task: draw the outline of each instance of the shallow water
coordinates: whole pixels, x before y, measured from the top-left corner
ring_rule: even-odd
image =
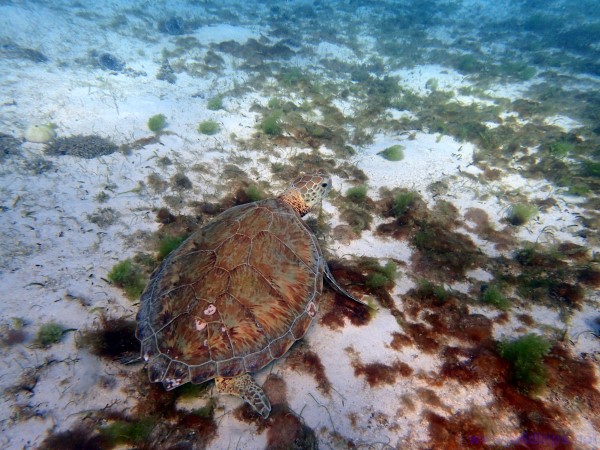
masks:
[[[69,2],[0,1],[0,236],[2,402],[0,447],[12,448],[112,448],[116,446],[199,448],[463,448],[468,447],[597,448],[600,441],[598,372],[600,322],[598,287],[600,136],[600,19],[595,1],[578,2],[576,7],[565,1],[399,1],[171,2],[167,5],[138,1]],[[278,195],[299,172],[330,172],[334,190],[308,219],[338,282],[374,308],[352,304],[325,287],[313,325],[286,355],[254,375],[274,404],[270,418],[264,421],[236,398],[217,394],[213,382],[168,391],[148,382],[145,364],[133,362],[139,347],[133,336],[140,294],[154,267],[185,237],[231,206]]]

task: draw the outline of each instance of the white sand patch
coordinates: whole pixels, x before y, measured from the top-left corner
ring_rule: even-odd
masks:
[[[486,271],[480,268],[478,268],[474,270],[467,271],[467,277],[473,279],[480,281],[489,281],[493,279],[493,275]]]
[[[377,237],[371,232],[367,231],[363,231],[360,239],[351,241],[349,244],[345,245],[338,242],[333,242],[327,247],[333,250],[341,257],[345,255],[352,255],[357,257],[361,257],[365,256],[382,259],[396,259],[404,261],[408,261],[412,252],[409,246],[406,242],[390,239],[384,239]]]
[[[243,45],[249,38],[260,39],[260,31],[243,27],[226,24],[218,24],[216,25],[202,27],[194,31],[193,36],[197,38],[202,44],[217,43],[232,40],[237,42]]]
[[[513,101],[527,97],[526,93],[533,85],[538,84],[540,80],[535,78],[531,80],[520,82],[497,84],[483,92],[496,98],[504,98]]]
[[[532,305],[528,308],[512,307],[508,322],[501,324],[495,324],[493,332],[494,338],[498,340],[509,340],[519,336],[533,332],[555,338],[559,336],[566,327],[561,319],[559,311],[555,309],[551,309],[540,305]],[[535,327],[529,327],[515,317],[520,314],[525,314],[531,317],[535,322]]]
[[[557,126],[563,128],[567,132],[571,131],[582,126],[580,122],[569,117],[562,115],[553,115],[555,116],[546,117],[544,121],[548,124]]]
[[[322,42],[317,45],[316,51],[319,56],[323,58],[336,58],[347,62],[356,59],[355,52],[348,48],[328,42]]]
[[[366,148],[360,150],[355,159],[357,166],[365,172],[369,178],[369,186],[373,192],[373,197],[377,198],[378,188],[385,187],[390,189],[401,187],[417,191],[423,195],[430,184],[456,174],[471,164],[473,152],[472,144],[462,144],[449,137],[417,132],[414,139],[410,139],[406,136],[393,137],[381,135],[377,135],[373,144]],[[393,145],[403,145],[404,160],[399,161],[389,161],[376,154]]]
[[[393,120],[400,120],[404,119],[409,120],[414,120],[419,119],[417,115],[409,111],[404,110],[398,111],[400,110],[388,110],[387,112]]]
[[[526,224],[518,229],[517,237],[522,240],[545,243],[549,243],[566,240],[582,245],[586,244],[584,239],[577,236],[578,231],[582,230],[583,225],[580,221],[580,208],[571,202],[570,198],[557,195],[556,188],[552,187],[547,181],[526,179],[518,174],[512,173],[504,176],[503,184],[510,187],[512,193],[523,195],[528,198],[527,203],[533,204],[535,200],[544,200],[552,196],[558,201],[557,205],[540,212]],[[517,200],[511,201],[509,196],[505,201],[502,215],[507,215],[511,204],[521,203]]]
[[[403,88],[408,89],[420,95],[426,95],[431,92],[433,86],[440,91],[446,91],[455,90],[461,87],[466,87],[471,85],[467,77],[449,68],[437,65],[421,65],[415,68],[395,70],[389,72],[389,76],[396,76],[400,78],[400,84]]]
[[[370,339],[364,339],[365,327],[357,328],[349,325],[340,331],[332,331],[322,326],[314,327],[306,338],[312,349],[324,363],[326,374],[332,385],[332,392],[330,398],[317,391],[315,381],[311,378],[286,369],[279,372],[285,379],[292,409],[302,412],[302,416],[308,425],[317,430],[324,426],[337,431],[343,435],[369,442],[381,440],[386,436],[393,441],[406,434],[407,430],[403,427],[393,433],[381,424],[368,426],[373,415],[382,414],[393,421],[396,413],[401,408],[403,395],[413,396],[415,388],[413,377],[399,377],[393,386],[387,385],[369,388],[363,376],[356,376],[352,364],[352,357],[344,350],[349,346],[355,351],[362,364],[377,363],[392,364],[397,361],[405,362],[417,373],[434,374],[438,369],[436,359],[413,349],[400,352],[391,349],[388,345],[391,340],[390,332],[398,330],[397,321],[384,310],[379,312],[369,325]],[[352,426],[349,417],[353,413],[361,425],[357,428]],[[403,415],[413,421],[418,417],[405,411]],[[355,395],[367,391],[370,395]]]
[[[209,449],[222,450],[229,450],[233,448],[267,448],[267,439],[266,432],[259,434],[255,431],[255,428],[234,419],[230,413],[231,410],[239,405],[239,400],[233,399],[233,401],[227,404],[227,413],[217,417],[219,428],[219,436],[209,444]]]

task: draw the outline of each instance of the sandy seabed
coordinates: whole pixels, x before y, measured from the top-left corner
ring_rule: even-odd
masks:
[[[296,140],[263,137],[269,149],[256,148],[263,109],[277,90],[277,77],[268,77],[262,86],[253,88],[257,62],[222,51],[218,71],[193,72],[190,67],[205,60],[207,50],[228,48],[222,43],[279,42],[268,27],[252,15],[266,16],[273,5],[236,4],[233,10],[246,19],[196,24],[179,37],[164,31],[167,10],[142,12],[145,2],[129,6],[107,1],[90,8],[56,1],[49,7],[36,2],[0,2],[1,55],[0,70],[0,128],[4,146],[0,171],[1,212],[0,309],[2,332],[0,389],[2,394],[0,447],[5,448],[52,448],[51,442],[67,444],[77,429],[91,441],[100,434],[100,449],[114,445],[165,448],[178,442],[191,448],[304,448],[317,445],[322,448],[433,448],[445,441],[449,448],[492,446],[519,448],[597,448],[600,442],[598,414],[598,292],[588,286],[578,308],[564,309],[548,304],[529,304],[511,291],[516,303],[507,313],[480,302],[477,290],[495,277],[484,265],[467,270],[463,277],[441,283],[451,295],[445,306],[418,296],[419,280],[425,279],[412,241],[376,231],[394,220],[379,213],[388,195],[379,188],[402,188],[418,193],[426,209],[443,200],[454,207],[458,221],[455,231],[468,237],[486,258],[511,257],[518,244],[502,247],[478,234],[473,210],[484,211],[493,230],[507,230],[513,242],[583,246],[593,256],[599,247],[585,239],[583,199],[567,195],[546,179],[524,177],[517,164],[503,168],[502,175],[488,181],[474,157],[478,145],[423,128],[410,133],[371,129],[372,140],[344,158],[326,142],[312,147]],[[356,290],[377,307],[375,315],[354,311],[326,290],[320,314],[303,340],[282,358],[255,375],[275,404],[272,418],[263,423],[235,398],[217,394],[212,386],[194,396],[161,392],[161,387],[148,385],[143,364],[123,364],[122,359],[98,356],[82,336],[105,327],[107,319],[133,321],[139,306],[106,278],[115,263],[155,249],[158,209],[167,208],[175,215],[211,220],[201,204],[227,204],[242,181],[251,180],[273,195],[286,187],[286,180],[273,173],[273,163],[285,164],[306,153],[365,174],[373,223],[357,232],[344,220],[343,194],[358,181],[340,171],[333,173],[335,195],[324,201],[321,216],[328,224],[321,236],[336,274],[345,283],[350,272],[344,266],[366,257],[396,265],[396,275],[383,302],[376,291]],[[550,379],[547,389],[532,398],[506,386],[508,369],[493,352],[493,342],[530,333],[543,334],[557,343],[548,360]],[[27,141],[28,127],[53,123],[57,138],[95,135],[111,140],[120,150],[95,158],[46,154],[50,144]],[[389,71],[402,87],[423,96],[431,91],[430,80],[437,80],[437,90],[454,91],[473,85],[470,78],[444,65],[423,64]],[[364,63],[374,51],[369,36],[361,36],[361,52],[335,41],[312,44],[312,54],[299,52],[286,64],[318,72],[322,58]],[[509,227],[505,219],[515,197],[534,203],[553,197],[552,206],[538,211],[535,218],[522,227]],[[160,416],[159,410],[170,411],[139,438],[109,439],[101,432],[115,423],[135,423]],[[536,80],[500,83],[487,90],[496,98],[518,100]],[[61,342],[44,347],[35,339],[40,326],[51,321],[64,327]],[[176,3],[172,14],[188,24],[203,11],[224,12],[208,3],[194,4],[191,16],[185,3]],[[562,113],[547,119],[567,132],[580,126],[576,120]],[[157,135],[147,129],[148,117],[160,113],[166,116],[167,128]],[[402,161],[386,161],[378,153],[397,143],[405,147]],[[351,96],[333,101],[342,114],[352,115],[357,106]],[[197,132],[198,123],[209,119],[217,122],[220,130],[212,136]],[[184,36],[201,43],[184,55],[177,54]],[[164,51],[169,49],[174,81],[165,79]],[[223,94],[223,109],[209,110],[206,101]],[[411,118],[411,112],[389,108],[389,119]],[[116,55],[124,66],[109,67],[105,54]],[[278,93],[299,105],[303,101],[291,90]],[[464,328],[456,332],[443,328],[443,318]],[[173,437],[164,429],[185,429],[189,434]],[[466,104],[479,100],[463,94],[457,100]],[[325,114],[318,110],[310,118],[317,123]],[[578,392],[571,384],[581,382],[590,384]],[[189,58],[185,71],[174,62]],[[183,173],[192,186],[176,182]],[[283,137],[294,135],[284,127]]]

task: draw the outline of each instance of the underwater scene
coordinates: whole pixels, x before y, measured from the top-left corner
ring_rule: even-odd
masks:
[[[598,449],[600,445],[600,13],[597,0],[429,0],[151,1],[0,0],[0,449]]]

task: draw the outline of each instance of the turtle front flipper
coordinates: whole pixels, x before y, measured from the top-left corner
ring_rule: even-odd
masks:
[[[367,303],[355,297],[338,284],[330,270],[327,263],[325,261],[324,266],[324,275],[328,283],[333,290],[343,296],[358,303],[371,308]]]
[[[271,410],[271,405],[266,395],[262,389],[253,379],[248,373],[243,374],[232,378],[215,377],[216,388],[218,392],[237,396],[243,399],[265,419],[268,417]]]

